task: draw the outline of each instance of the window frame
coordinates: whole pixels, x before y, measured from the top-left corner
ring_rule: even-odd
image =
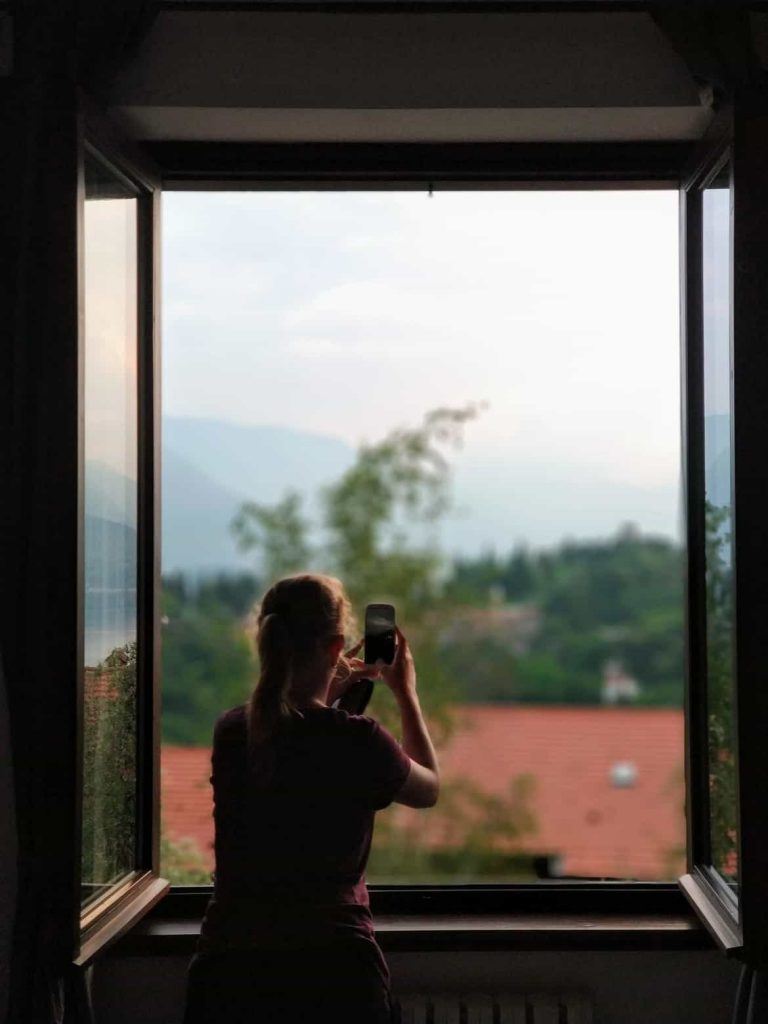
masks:
[[[725,167],[729,167],[729,190],[731,201],[729,262],[732,270],[734,257],[732,115],[728,110],[715,128],[714,138],[706,142],[693,169],[682,182],[680,190],[681,276],[681,358],[683,465],[683,512],[686,530],[685,557],[686,676],[686,768],[688,872],[679,880],[682,890],[709,928],[720,947],[732,954],[743,947],[737,902],[715,875],[711,863],[708,727],[708,699],[704,503],[705,499],[704,404],[704,342],[702,264],[703,191]],[[730,306],[731,361],[733,357],[733,282],[731,273]],[[736,658],[733,659],[734,717],[738,721],[736,701]],[[733,392],[731,388],[731,407],[733,416]]]
[[[328,143],[306,144],[146,142],[146,148],[160,169],[163,191],[296,190],[456,189],[479,190],[552,190],[677,189],[695,150],[695,143],[524,143],[502,144]],[[662,882],[586,879],[544,879],[527,883],[435,885],[369,885],[373,914],[426,915],[518,913],[525,910],[554,917],[560,915],[627,914],[638,918],[684,916],[688,908],[676,881]],[[153,916],[176,920],[201,917],[213,886],[174,886]]]
[[[731,107],[719,109],[706,139],[699,143],[557,144],[294,144],[154,142],[144,145],[160,168],[163,189],[441,188],[626,188],[679,187],[711,166],[712,147],[727,138],[734,154],[734,247],[737,254],[733,288],[734,339],[734,502],[736,563],[737,739],[739,766],[740,866],[742,926],[737,928],[711,880],[696,862],[701,843],[701,799],[688,800],[689,873],[675,883],[569,881],[488,887],[372,887],[372,905],[376,913],[399,912],[417,916],[422,912],[498,914],[501,907],[534,906],[547,919],[569,912],[589,919],[599,907],[611,914],[626,913],[638,919],[680,914],[682,893],[717,945],[728,953],[751,962],[768,959],[768,824],[764,820],[764,795],[768,790],[768,760],[761,757],[768,728],[768,689],[746,683],[759,680],[760,665],[768,663],[768,632],[763,628],[767,607],[758,568],[768,560],[768,540],[761,541],[768,487],[768,465],[752,440],[764,423],[764,409],[768,407],[768,348],[760,343],[768,332],[768,266],[763,258],[768,240],[768,208],[764,200],[764,183],[768,175],[768,109],[761,91],[742,88]],[[686,681],[686,792],[701,786],[701,711]],[[201,916],[210,888],[180,887],[165,899],[155,913],[172,933],[171,920]],[[683,414],[690,422],[695,382],[702,366],[683,349]],[[683,424],[685,485],[689,486],[704,440]],[[687,206],[681,203],[681,271],[684,275],[695,236],[685,231]],[[684,276],[682,327],[700,330]],[[701,643],[700,602],[689,592],[689,625]],[[696,644],[686,644],[686,679],[696,670]],[[694,551],[704,538],[686,525],[686,541]],[[574,932],[565,931],[560,948],[579,944]],[[655,947],[679,948],[660,932]]]
[[[703,624],[703,564],[689,566],[691,633],[696,643],[689,643],[687,731],[689,806],[689,872],[679,880],[682,890],[723,952],[756,966],[768,960],[768,821],[765,814],[765,794],[768,790],[768,762],[764,755],[768,723],[768,694],[761,675],[768,659],[767,603],[762,569],[768,562],[768,542],[764,526],[768,510],[768,472],[759,438],[765,433],[768,402],[768,269],[764,255],[768,246],[768,205],[765,200],[765,181],[768,175],[768,102],[761,90],[745,85],[736,91],[732,107],[723,111],[718,131],[701,148],[698,163],[682,187],[701,188],[722,165],[723,155],[731,160],[731,420],[734,587],[734,707],[739,871],[738,916],[733,915],[734,899],[726,884],[717,880],[705,857],[709,840],[706,702],[701,700]],[[703,500],[703,425],[698,437],[692,424],[697,416],[702,423],[703,378],[701,302],[695,286],[701,243],[700,219],[694,205],[681,204],[681,209],[694,213],[690,223],[680,222],[686,239],[687,288],[684,327],[688,334],[686,379],[690,463],[686,478],[690,502]],[[703,560],[703,535],[697,536],[696,542]],[[694,518],[699,518],[698,529],[703,532],[703,518],[688,516],[689,529]]]
[[[77,194],[78,362],[78,474],[77,669],[77,767],[74,892],[81,892],[82,848],[84,717],[84,431],[84,247],[85,159],[95,160],[126,185],[136,197],[137,309],[137,576],[136,795],[135,869],[87,906],[80,909],[75,928],[74,963],[82,966],[129,928],[168,892],[168,883],[159,876],[160,635],[159,630],[160,554],[160,419],[159,414],[160,180],[150,161],[121,134],[87,95],[79,94]]]
[[[711,140],[703,146],[691,143],[529,144],[376,144],[145,143],[144,148],[159,166],[162,189],[202,189],[425,188],[627,188],[680,187],[693,164],[700,175],[704,162],[711,159]],[[743,954],[742,940],[705,873],[694,869],[677,884],[583,880],[546,881],[498,886],[371,886],[375,913],[494,914],[527,906],[548,917],[564,914],[627,913],[637,918],[681,914],[681,889],[718,944],[731,953]],[[169,919],[201,916],[211,887],[178,887],[164,900],[153,916]],[[757,410],[752,409],[752,418],[735,415],[736,450],[743,456],[736,464],[736,491],[746,474],[742,468],[745,440],[756,422]],[[687,693],[687,786],[692,786],[697,765],[692,693]],[[749,748],[753,754],[759,750],[754,722],[743,715],[737,719],[742,763],[749,761],[742,735],[751,728]],[[745,223],[760,210],[756,179],[754,195],[737,221]],[[689,806],[689,852],[699,843],[700,827]],[[694,457],[702,438],[685,429],[683,440]],[[765,830],[752,826],[761,843],[757,856],[750,859],[756,865],[765,855]],[[737,375],[736,407],[750,382],[747,375]],[[754,947],[761,911],[750,911],[752,942]],[[696,320],[686,292],[683,326]],[[689,358],[684,364],[685,380],[700,370]],[[737,623],[737,649],[742,650],[743,614]],[[752,809],[757,807],[757,787],[748,786]],[[687,387],[683,407],[689,418],[691,389]],[[744,519],[744,508],[735,500],[737,520]],[[685,235],[685,264],[693,235]],[[741,831],[742,855],[751,848]],[[739,309],[738,280],[734,292],[734,308]],[[738,582],[737,607],[744,587]],[[743,812],[745,795],[742,786],[740,799]]]
[[[768,688],[764,685],[763,668],[768,662],[768,634],[764,568],[768,561],[768,538],[764,527],[768,513],[768,465],[758,439],[765,435],[768,398],[768,268],[765,254],[768,246],[768,207],[764,185],[768,177],[768,100],[760,88],[744,87],[735,97],[733,119],[733,362],[733,478],[734,514],[736,693],[736,747],[738,752],[740,917],[743,946],[741,958],[754,965],[768,962],[768,819],[764,811],[768,786],[768,760],[765,756],[765,738],[768,733]]]

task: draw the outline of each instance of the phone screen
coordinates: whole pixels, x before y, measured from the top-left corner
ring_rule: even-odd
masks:
[[[370,604],[366,607],[365,618],[365,647],[364,656],[366,664],[372,664],[378,660],[390,665],[394,659],[395,651],[395,610],[393,606],[388,604]]]

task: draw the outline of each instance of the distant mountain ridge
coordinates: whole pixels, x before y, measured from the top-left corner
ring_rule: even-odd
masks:
[[[350,465],[354,457],[354,449],[337,438],[279,427],[246,425],[209,419],[167,417],[163,422],[163,442],[166,450],[175,453],[206,473],[218,485],[230,491],[259,501],[272,502],[282,497],[286,489],[309,490],[333,480]]]
[[[229,528],[233,517],[244,497],[220,485],[198,467],[171,449],[166,448],[163,453],[162,472],[162,560],[164,572],[182,571],[196,573],[212,572],[220,569],[235,570],[243,569],[247,563],[237,552]]]
[[[354,460],[354,450],[339,439],[280,427],[246,425],[204,418],[165,417],[163,423],[163,570],[199,573],[252,567],[252,560],[238,552],[229,526],[242,501],[249,500],[272,505],[291,489],[306,495],[311,513],[313,497],[321,487],[337,479]]]
[[[318,522],[320,488],[336,481],[355,460],[354,447],[335,437],[281,427],[247,425],[206,418],[166,417],[163,422],[163,572],[182,571],[198,575],[255,568],[253,558],[238,553],[230,526],[241,502],[249,500],[271,505],[291,490],[304,496],[307,519]],[[492,549],[505,553],[522,540],[534,547],[559,543],[564,537],[593,539],[612,535],[623,523],[634,522],[642,532],[676,538],[679,493],[674,479],[650,485],[622,476],[602,475],[591,466],[530,461],[518,463],[510,452],[475,452],[471,457],[464,451],[451,456],[454,509],[441,523],[408,525],[416,542],[440,546],[447,555],[475,555]],[[711,454],[723,462],[722,427],[710,422]]]

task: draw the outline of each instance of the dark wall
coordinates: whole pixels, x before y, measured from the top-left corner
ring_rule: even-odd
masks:
[[[395,992],[424,991],[472,992],[515,991],[589,991],[595,999],[595,1024],[725,1024],[730,1018],[739,967],[714,951],[654,953],[632,951],[612,953],[586,952],[556,953],[399,953],[388,956]],[[96,965],[93,982],[98,1024],[176,1024],[181,1021],[187,957],[154,958],[113,956]]]
[[[77,744],[78,528],[78,345],[77,210],[78,140],[77,95],[71,57],[75,39],[74,5],[67,0],[16,4],[13,73],[0,81],[0,121],[3,127],[0,167],[0,233],[3,264],[0,293],[0,639],[9,713],[9,743],[13,764],[18,851],[17,915],[7,908],[7,922],[13,924],[13,965],[10,988],[11,1020],[32,1024],[49,1016],[51,987],[45,979],[61,977],[71,957],[75,916]]]

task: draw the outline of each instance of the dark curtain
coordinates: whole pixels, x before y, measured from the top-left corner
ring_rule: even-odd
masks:
[[[765,1024],[768,1020],[768,969],[757,969],[746,964],[742,969],[737,992],[732,1024]]]
[[[15,812],[13,797],[13,769],[9,758],[0,755],[0,907],[3,911],[0,915],[0,1020],[4,1019],[7,1010],[13,924],[15,919],[17,842]],[[10,749],[10,734],[3,665],[0,656],[0,753]]]
[[[0,322],[3,326],[0,361],[0,645],[4,660],[17,832],[17,903],[8,989],[8,1024],[80,1024],[90,1018],[86,976],[70,968],[80,904],[74,881],[79,854],[75,840],[77,721],[77,617],[72,582],[76,558],[77,431],[74,413],[77,382],[77,223],[78,89],[101,101],[108,96],[112,74],[128,59],[151,24],[155,6],[145,0],[18,0],[12,5],[13,63],[10,75],[0,79],[0,263]]]
[[[745,9],[737,10],[735,5],[711,1],[699,4],[674,4],[652,5],[650,12],[656,24],[686,65],[691,75],[699,84],[712,87],[717,96],[731,95],[735,88],[760,87],[765,77],[754,47],[749,11]]]
[[[77,50],[78,78],[81,85],[89,92],[97,96],[107,94],[113,77],[133,55],[151,26],[157,13],[157,0],[80,0],[78,17]]]

